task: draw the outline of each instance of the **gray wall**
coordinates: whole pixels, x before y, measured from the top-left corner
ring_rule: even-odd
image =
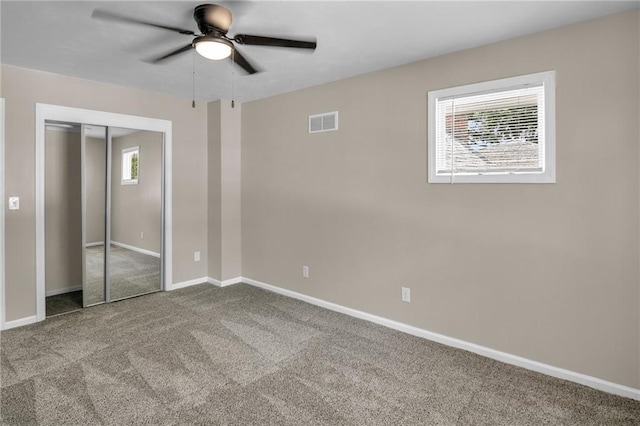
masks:
[[[162,148],[163,138],[162,133],[143,131],[140,131],[112,139],[112,160],[111,199],[111,240],[117,242],[157,253],[161,252],[161,218],[162,187],[161,183],[162,171]],[[121,185],[122,159],[122,149],[139,146],[139,177],[137,185]]]
[[[229,101],[222,101],[221,106],[221,245],[221,264],[222,268],[221,279],[226,280],[240,277],[242,273],[241,264],[241,173],[241,105],[238,104],[232,109]]]
[[[35,103],[44,103],[164,119],[173,121],[173,282],[180,282],[207,276],[207,262],[193,262],[193,251],[201,251],[203,259],[207,259],[207,105],[198,101],[193,109],[189,100],[151,93],[135,89],[5,65],[2,65],[0,86],[6,109],[5,148],[5,194],[20,197],[20,210],[6,210],[6,269],[5,274],[6,320],[10,321],[36,315],[35,239]]]
[[[208,223],[208,276],[212,278],[222,280],[221,249],[221,214],[222,210],[221,205],[221,101],[212,102],[207,105],[208,137],[208,149],[207,153],[208,157]]]
[[[80,134],[62,131],[46,131],[45,136],[45,286],[47,292],[65,289],[71,287],[77,287],[82,285],[82,265],[81,176],[80,161],[81,157]]]
[[[241,105],[237,104],[233,109],[227,99],[208,103],[208,168],[209,190],[208,196],[209,208],[209,228],[208,232],[209,244],[209,277],[223,281],[241,277],[242,273],[241,263],[242,257],[241,249],[242,245],[241,238]]]
[[[481,345],[625,385],[639,387],[639,137],[639,15],[636,11],[478,48],[244,104],[242,120],[242,268],[244,276]],[[427,91],[553,69],[557,71],[557,184],[427,184]],[[309,135],[307,131],[307,115],[336,110],[340,112],[340,131]],[[411,303],[401,303],[401,286],[411,287]],[[302,279],[301,265],[310,265],[310,278]]]

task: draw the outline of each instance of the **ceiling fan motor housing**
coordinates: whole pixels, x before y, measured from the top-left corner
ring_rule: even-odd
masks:
[[[232,14],[227,8],[214,4],[201,4],[194,9],[194,19],[196,22],[201,33],[207,35],[226,34],[231,26],[232,20]]]

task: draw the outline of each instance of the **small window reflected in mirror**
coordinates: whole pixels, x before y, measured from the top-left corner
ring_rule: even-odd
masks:
[[[133,185],[138,184],[139,168],[139,146],[134,147],[126,148],[122,150],[122,174],[121,185]]]

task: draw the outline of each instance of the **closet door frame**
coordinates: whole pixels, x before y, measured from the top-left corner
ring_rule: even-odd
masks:
[[[5,314],[6,310],[5,301],[5,219],[5,188],[4,190],[5,182],[5,162],[4,158],[5,146],[4,137],[5,139],[5,99],[0,97],[0,330],[5,329]]]
[[[88,295],[86,290],[87,288],[86,253],[87,231],[86,233],[87,221],[86,217],[87,211],[86,170],[86,124],[80,124],[81,156],[81,166],[80,164],[81,172],[81,210],[82,232],[82,285],[83,307],[87,307],[88,303],[87,302]]]
[[[161,273],[162,291],[172,290],[172,121],[158,119],[76,108],[46,104],[36,103],[35,125],[36,135],[36,207],[36,313],[37,321],[42,321],[46,318],[45,297],[45,194],[45,121],[50,120],[61,121],[110,127],[117,127],[159,132],[163,133],[163,210],[163,241],[161,255],[163,260]]]
[[[110,272],[111,228],[111,201],[112,179],[112,132],[111,127],[106,127],[106,166],[105,170],[106,174],[105,203],[105,224],[104,247],[104,257],[103,264],[104,270],[103,274],[104,292],[104,300],[106,304],[110,302],[111,273]]]

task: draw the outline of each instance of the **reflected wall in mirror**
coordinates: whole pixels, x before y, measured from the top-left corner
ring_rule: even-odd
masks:
[[[111,216],[110,229],[111,243],[109,255],[109,297],[110,301],[161,290],[162,214],[163,134],[156,132],[111,128],[111,197],[110,206]]]
[[[45,130],[45,275],[46,315],[50,316],[82,308],[82,217],[81,194],[81,144],[80,125],[73,123],[47,122]]]

